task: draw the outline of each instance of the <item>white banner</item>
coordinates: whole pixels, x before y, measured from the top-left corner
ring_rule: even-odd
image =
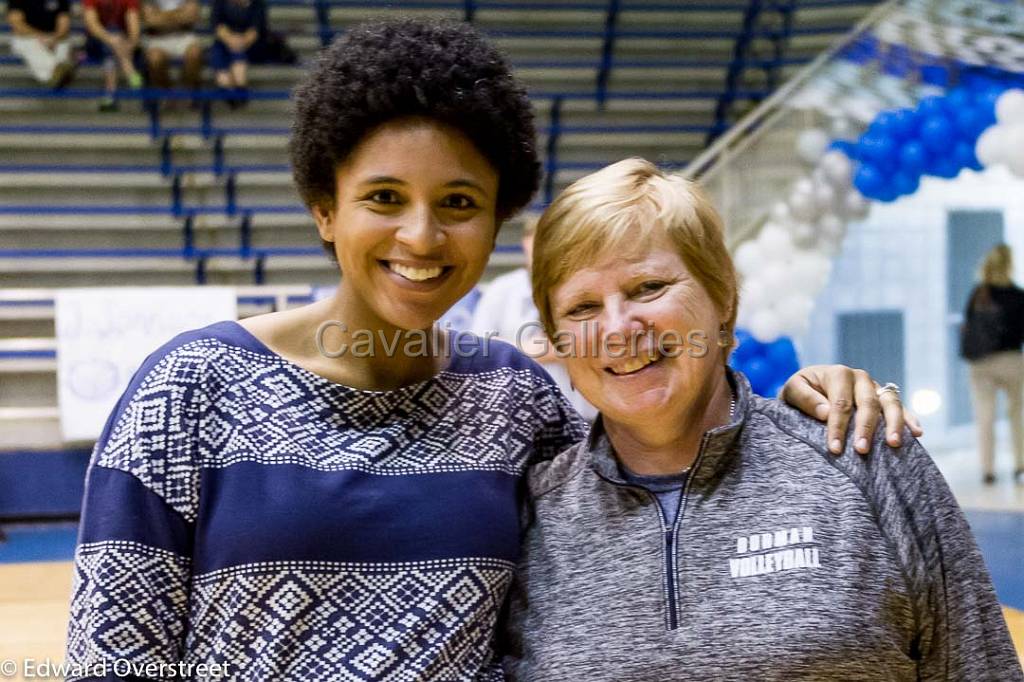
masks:
[[[99,437],[106,420],[133,375],[148,355],[179,333],[219,321],[237,319],[237,302],[235,290],[225,287],[169,287],[165,288],[88,288],[59,290],[55,298],[55,317],[57,337],[58,393],[62,436],[67,441],[94,440]]]

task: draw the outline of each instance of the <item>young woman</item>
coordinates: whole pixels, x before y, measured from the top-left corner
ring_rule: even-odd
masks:
[[[296,94],[292,154],[295,179],[326,249],[339,265],[340,285],[333,298],[294,310],[218,324],[180,336],[148,358],[107,423],[89,470],[76,568],[67,656],[84,668],[124,658],[145,665],[222,665],[212,676],[248,680],[470,680],[486,672],[491,641],[519,550],[518,488],[527,462],[551,457],[584,435],[582,423],[541,368],[507,344],[443,335],[433,323],[479,281],[501,224],[529,202],[540,177],[531,104],[500,54],[467,24],[403,22],[374,23],[350,31],[324,53]],[[807,372],[790,386],[809,413],[825,400],[811,385],[825,383],[833,399],[868,401],[856,428],[878,418],[878,406],[868,377],[844,369]],[[886,417],[893,429],[903,426],[898,401],[887,395]],[[833,428],[845,428],[841,410],[832,410]]]

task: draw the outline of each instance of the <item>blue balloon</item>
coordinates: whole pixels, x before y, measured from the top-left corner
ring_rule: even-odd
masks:
[[[999,85],[997,81],[982,72],[971,70],[967,70],[961,73],[960,80],[961,87],[966,87],[971,91],[972,96],[976,98],[986,91]]]
[[[967,89],[958,87],[947,93],[945,100],[945,105],[948,112],[954,115],[962,109],[970,107],[973,99],[972,95]]]
[[[937,155],[931,161],[927,170],[928,174],[948,179],[956,177],[962,168],[953,157],[953,149],[947,151],[944,155]]]
[[[888,178],[880,189],[875,194],[873,198],[886,203],[889,203],[900,197],[893,183],[891,178]]]
[[[917,111],[922,120],[935,116],[944,116],[948,114],[949,110],[943,97],[935,96],[929,96],[921,100],[918,104]]]
[[[936,153],[948,152],[954,138],[954,127],[949,118],[943,115],[933,115],[925,119],[920,130],[921,141],[929,151]]]
[[[881,169],[895,169],[897,158],[897,146],[892,137],[878,133],[869,133],[862,136],[858,144],[858,157],[862,160],[868,162]]]
[[[949,70],[945,67],[934,64],[925,64],[920,67],[921,79],[923,83],[944,88],[948,86],[950,78]]]
[[[766,398],[773,399],[777,398],[780,394],[785,384],[786,379],[788,379],[788,375],[786,378],[774,384],[762,395]]]
[[[874,198],[882,188],[886,181],[882,172],[875,167],[866,163],[862,163],[856,172],[854,179],[854,185],[860,193],[866,197]]]
[[[919,175],[914,175],[901,171],[893,175],[891,180],[893,189],[899,196],[910,195],[916,192],[919,186]]]
[[[953,150],[952,156],[955,163],[960,169],[964,168],[977,169],[981,165],[975,154],[974,146],[966,141],[960,139],[956,144]]]
[[[890,111],[883,111],[876,115],[868,129],[869,133],[887,136],[891,137],[894,136],[896,125],[894,112]]]
[[[961,137],[974,141],[978,138],[983,130],[988,127],[987,118],[979,108],[974,106],[969,106],[957,111],[954,117],[956,127]]]
[[[736,339],[737,345],[730,357],[731,364],[739,369],[755,357],[760,357],[763,352],[762,344],[752,337],[750,333],[742,329],[736,329],[734,335]]]
[[[983,129],[995,123],[996,121],[995,109],[997,101],[1004,91],[1004,89],[999,87],[993,87],[983,92],[977,99],[977,107],[984,123]]]
[[[831,142],[828,148],[830,150],[837,150],[843,153],[851,159],[855,160],[858,158],[857,153],[857,143],[845,140],[836,140]]]
[[[928,153],[922,143],[917,140],[910,140],[901,146],[899,153],[899,166],[901,171],[909,175],[920,175],[926,167],[928,162]]]
[[[766,359],[757,356],[742,366],[735,367],[744,374],[750,382],[752,389],[760,395],[767,395],[771,388],[776,382],[774,374],[771,366]]]
[[[899,140],[904,140],[912,137],[917,133],[918,121],[917,116],[914,110],[905,108],[892,111],[892,123],[891,125],[893,137]]]
[[[788,337],[781,337],[766,346],[765,353],[765,357],[775,370],[778,376],[784,379],[799,369],[799,364],[796,351],[791,339]]]

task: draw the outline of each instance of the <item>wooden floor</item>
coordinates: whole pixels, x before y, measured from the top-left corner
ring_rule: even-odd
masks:
[[[29,657],[38,660],[48,659],[56,663],[62,661],[71,584],[71,564],[67,562],[53,563],[32,563],[0,564],[0,660],[7,659],[22,660]],[[1019,655],[1024,662],[1024,612],[1005,608],[1006,617]],[[19,675],[10,679],[23,680]]]
[[[65,633],[70,599],[72,565],[68,562],[53,563],[24,563],[0,564],[0,660],[10,659],[21,662],[26,659],[45,660],[60,663],[64,658]],[[24,680],[22,675],[14,675],[13,680]]]

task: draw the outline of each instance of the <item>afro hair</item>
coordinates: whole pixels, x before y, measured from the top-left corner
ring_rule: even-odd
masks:
[[[326,48],[295,92],[295,116],[290,145],[293,174],[303,201],[310,207],[334,208],[336,197],[336,169],[367,134],[389,120],[410,116],[423,116],[451,126],[465,134],[498,172],[499,184],[496,211],[499,224],[528,204],[540,181],[533,109],[524,89],[514,77],[502,54],[468,23],[403,19],[371,22],[352,28]]]

